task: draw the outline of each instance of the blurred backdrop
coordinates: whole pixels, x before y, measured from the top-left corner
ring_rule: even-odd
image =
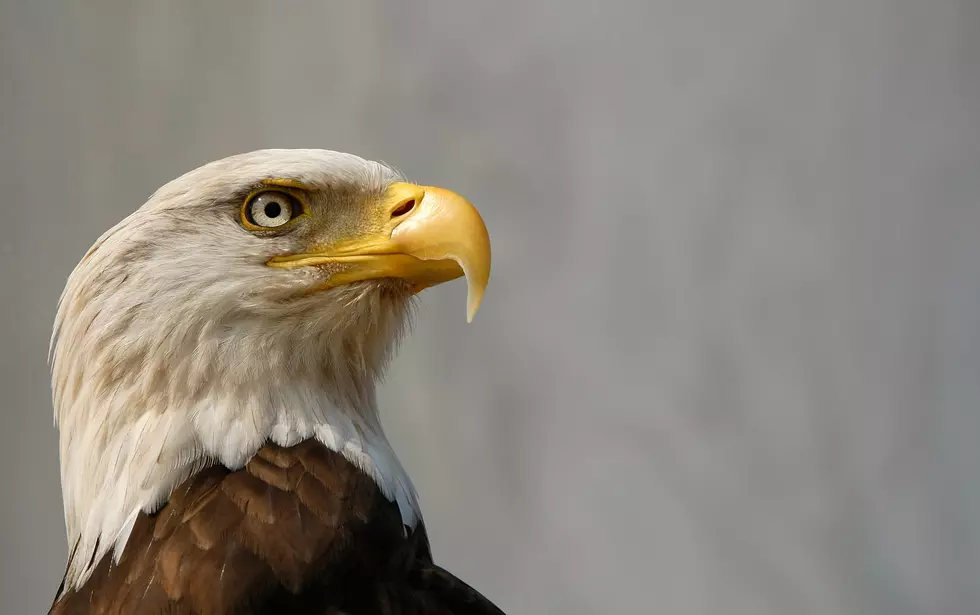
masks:
[[[0,468],[0,589],[4,613],[46,613],[67,557],[45,353],[57,299],[67,275],[98,235],[141,204],[159,185],[213,158],[264,147],[324,147],[391,162],[417,181],[453,187],[481,207],[494,243],[494,271],[485,304],[473,325],[465,325],[463,284],[425,291],[415,333],[405,345],[382,392],[385,427],[419,488],[436,558],[511,613],[956,615],[980,612],[980,21],[977,0],[564,0],[288,2],[71,2],[3,0],[0,11],[0,345]]]

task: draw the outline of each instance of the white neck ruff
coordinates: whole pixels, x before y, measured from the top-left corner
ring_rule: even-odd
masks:
[[[217,463],[233,470],[240,469],[268,440],[286,448],[312,437],[340,454],[373,478],[387,497],[398,504],[404,524],[412,529],[421,517],[415,489],[384,434],[373,399],[368,409],[352,411],[337,407],[324,392],[310,386],[295,385],[279,391],[207,400],[197,407],[141,412],[130,422],[111,425],[88,422],[61,431],[63,481],[69,541],[74,547],[66,576],[66,587],[80,588],[110,549],[119,561],[139,512],[153,513],[163,505],[177,485],[205,467]],[[125,395],[116,395],[106,403],[125,403]],[[124,412],[110,412],[102,416],[126,416]],[[86,392],[81,390],[76,402],[84,402]]]

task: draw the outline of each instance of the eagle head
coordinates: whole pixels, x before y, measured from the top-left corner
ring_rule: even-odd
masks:
[[[468,321],[475,315],[490,275],[489,235],[477,211],[464,199],[444,189],[408,183],[391,167],[348,154],[322,150],[263,150],[218,160],[192,171],[158,189],[142,207],[100,237],[71,274],[60,301],[52,341],[52,378],[55,419],[60,431],[61,472],[68,534],[73,550],[65,582],[78,587],[106,552],[121,553],[138,512],[157,509],[181,481],[213,462],[238,469],[268,440],[287,447],[312,437],[339,452],[373,476],[386,495],[397,502],[407,526],[419,518],[415,491],[381,430],[374,389],[406,324],[414,295],[424,288],[466,275],[468,283]]]

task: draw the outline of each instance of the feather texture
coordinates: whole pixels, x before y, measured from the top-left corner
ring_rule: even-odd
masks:
[[[501,614],[484,596],[433,563],[423,524],[406,533],[397,506],[381,493],[375,482],[347,459],[312,439],[289,448],[271,444],[261,448],[241,471],[214,466],[200,472],[182,484],[158,513],[139,515],[118,564],[107,554],[81,589],[63,589],[51,610],[50,615],[134,615],[177,612],[183,615],[258,615],[270,613],[325,615],[329,613],[388,614]]]

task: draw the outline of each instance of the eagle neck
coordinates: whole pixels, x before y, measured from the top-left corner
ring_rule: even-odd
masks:
[[[69,538],[74,547],[66,576],[67,587],[80,588],[104,556],[111,552],[118,563],[139,514],[157,512],[182,482],[208,466],[219,464],[238,471],[269,441],[286,448],[311,439],[338,453],[371,477],[385,496],[397,504],[406,528],[415,528],[421,516],[415,488],[391,446],[382,428],[373,390],[356,405],[340,403],[320,386],[296,383],[279,391],[254,390],[244,396],[240,391],[209,397],[193,405],[143,412],[126,421],[106,422],[96,429],[93,422],[60,431],[65,458],[62,467]],[[122,403],[120,396],[108,403]]]

